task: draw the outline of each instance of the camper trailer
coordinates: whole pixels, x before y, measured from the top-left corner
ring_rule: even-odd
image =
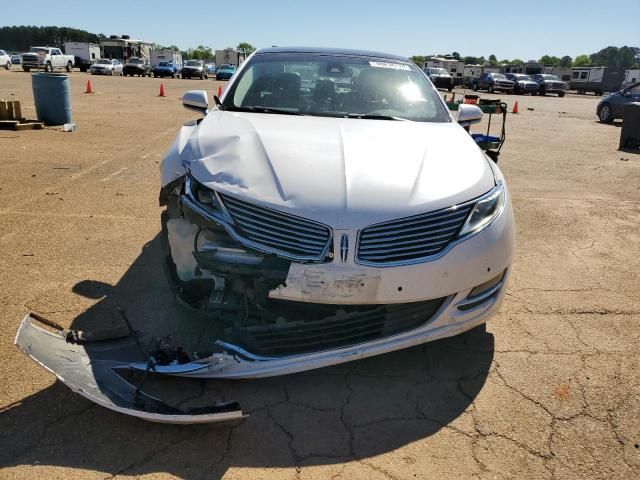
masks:
[[[495,67],[487,65],[465,65],[463,69],[462,84],[467,87],[471,87],[474,79],[479,77],[486,73],[501,73],[499,67]]]
[[[108,38],[100,41],[101,54],[102,58],[115,59],[119,60],[124,64],[130,57],[138,57],[146,60],[150,60],[150,53],[153,43],[141,40],[131,39],[129,35],[112,35]]]
[[[623,87],[626,87],[636,83],[640,82],[640,70],[636,69],[632,70],[627,70],[625,71],[625,75],[623,83]]]
[[[152,70],[159,62],[170,62],[174,64],[180,70],[182,66],[182,56],[180,52],[175,50],[167,49],[155,49],[150,51],[150,62]]]
[[[544,68],[542,73],[547,74],[551,74],[556,76],[566,83],[569,83],[572,77],[572,68],[570,67],[548,66]]]
[[[597,95],[601,95],[606,92],[611,92],[618,91],[623,83],[624,79],[624,69],[612,67],[574,67],[572,70],[572,75],[570,83],[570,88],[576,90],[578,94],[584,94],[588,92],[593,92]]]
[[[423,70],[426,68],[444,68],[450,74],[453,79],[454,85],[461,85],[463,82],[464,62],[451,58],[445,58],[433,57],[427,59],[423,66]]]
[[[70,55],[74,55],[75,59],[74,65],[79,68],[83,72],[87,72],[91,65],[95,63],[97,59],[99,59],[101,55],[100,46],[96,44],[84,42],[65,42],[64,47],[65,54]]]

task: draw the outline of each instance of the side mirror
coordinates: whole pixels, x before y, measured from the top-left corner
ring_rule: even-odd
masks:
[[[464,127],[468,127],[473,124],[478,123],[482,120],[483,113],[481,109],[474,105],[460,104],[458,110],[458,123]]]
[[[182,101],[184,108],[192,110],[197,111],[203,114],[206,114],[208,110],[208,99],[207,92],[203,90],[192,90],[185,93],[182,98]]]

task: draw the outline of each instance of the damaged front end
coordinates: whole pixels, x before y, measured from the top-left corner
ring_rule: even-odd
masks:
[[[302,355],[371,341],[408,331],[425,323],[444,304],[445,298],[402,304],[357,304],[315,303],[279,299],[276,291],[286,288],[291,266],[321,266],[332,262],[334,257],[332,231],[325,225],[264,207],[213,191],[187,175],[163,188],[160,203],[167,206],[163,216],[163,234],[166,263],[178,300],[189,307],[211,315],[212,321],[218,324],[220,335],[217,341],[257,356],[276,357]],[[355,279],[359,287],[367,280]]]

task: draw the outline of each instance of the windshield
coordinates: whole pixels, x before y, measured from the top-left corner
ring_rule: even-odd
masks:
[[[407,61],[354,56],[296,53],[255,55],[242,71],[225,98],[223,108],[231,110],[272,111],[267,113],[288,113],[308,115],[361,118],[402,119],[427,122],[449,122],[450,118],[438,94],[417,67]]]
[[[48,53],[48,49],[44,48],[32,47],[29,51],[33,53]]]
[[[111,64],[111,60],[105,59],[100,59],[95,63],[100,64]]]
[[[127,63],[132,64],[142,64],[144,63],[142,59],[136,58],[130,58],[127,62]]]
[[[171,66],[170,62],[159,62],[158,66],[165,67],[167,67]]]
[[[446,75],[449,73],[443,68],[431,68],[430,71],[431,74]]]
[[[540,76],[546,80],[561,80],[555,75],[545,74]]]
[[[495,79],[506,79],[505,75],[497,73],[495,73],[491,76]]]
[[[522,75],[516,75],[514,76],[516,80],[532,80],[530,76],[529,75],[525,75],[521,74]]]
[[[185,65],[188,66],[200,66],[200,62],[195,60],[188,60]]]

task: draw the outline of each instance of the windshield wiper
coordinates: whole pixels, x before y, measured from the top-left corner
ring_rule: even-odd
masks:
[[[274,114],[293,115],[298,115],[302,116],[307,114],[296,111],[285,110],[281,109],[268,107],[250,106],[245,107],[227,106],[219,106],[220,109],[227,111],[249,112],[260,113]]]
[[[345,118],[363,119],[384,120],[407,121],[412,121],[402,117],[387,115],[369,114],[359,114],[347,113],[349,114],[339,115]]]

